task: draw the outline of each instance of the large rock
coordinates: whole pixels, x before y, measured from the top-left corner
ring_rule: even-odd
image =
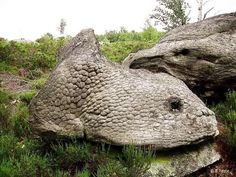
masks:
[[[190,174],[202,168],[212,164],[216,162],[221,158],[219,154],[215,149],[214,144],[210,143],[206,143],[208,144],[203,144],[199,146],[191,147],[187,147],[177,150],[173,152],[164,152],[157,154],[157,158],[153,160],[147,174],[147,177],[182,177]]]
[[[202,94],[207,97],[219,95],[230,89],[235,91],[236,87],[236,13],[227,14],[221,15],[198,22],[180,27],[173,30],[166,34],[159,44],[150,49],[140,51],[127,57],[123,64],[125,67],[129,67],[135,69],[141,68],[149,70],[155,73],[164,72],[176,77],[184,81],[189,86],[191,90],[200,95]]]
[[[31,126],[35,134],[42,135],[52,135],[75,136],[94,141],[100,141],[112,144],[119,145],[133,144],[136,145],[150,145],[157,149],[171,148],[200,142],[217,135],[218,133],[215,116],[196,95],[192,93],[182,81],[164,73],[154,74],[148,71],[125,69],[120,66],[109,61],[100,55],[97,41],[92,30],[84,30],[73,39],[72,42],[63,48],[60,55],[60,63],[52,73],[45,85],[35,98],[34,97],[30,105],[30,110],[31,114],[30,121]]]

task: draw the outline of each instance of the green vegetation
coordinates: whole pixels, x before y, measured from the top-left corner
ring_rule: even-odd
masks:
[[[7,126],[8,123],[7,120],[10,115],[11,110],[10,107],[11,107],[10,102],[11,98],[10,94],[4,91],[0,90],[0,133],[1,133],[3,129]]]
[[[54,38],[51,34],[47,34],[34,42],[18,41],[8,41],[4,39],[0,39],[0,72],[5,73],[10,73],[21,76],[32,86],[32,90],[21,92],[18,94],[14,93],[10,93],[0,88],[0,177],[34,177],[38,176],[43,177],[88,177],[92,176],[105,177],[109,176],[124,177],[141,177],[147,170],[150,164],[152,154],[148,151],[133,147],[125,147],[123,150],[118,147],[111,149],[109,145],[84,142],[75,139],[66,141],[60,140],[53,143],[32,138],[32,133],[29,124],[29,105],[31,100],[43,86],[47,80],[48,74],[56,65],[57,61],[57,55],[59,48],[71,38],[69,37]],[[108,58],[114,61],[120,62],[131,52],[135,52],[141,49],[148,48],[154,45],[160,38],[162,34],[152,27],[148,27],[142,32],[127,32],[124,28],[119,31],[110,31],[103,35],[98,35],[102,53]],[[116,148],[120,149],[118,154]]]
[[[47,71],[53,69],[57,62],[57,55],[59,48],[65,44],[71,37],[67,37],[55,38],[50,34],[46,34],[34,42],[20,41],[10,41],[0,38],[0,72],[8,72],[16,74],[19,73],[22,68],[24,70],[28,77],[37,77],[38,70]]]
[[[47,80],[47,76],[44,76],[40,78],[32,81],[32,85],[34,89],[40,90],[46,82]]]
[[[41,77],[44,73],[49,71],[53,69],[56,65],[57,61],[57,57],[59,49],[71,39],[71,37],[63,37],[55,38],[50,34],[48,33],[43,36],[35,41],[9,41],[2,38],[0,40],[0,72],[7,72],[15,74],[19,74],[30,79],[36,79]],[[128,54],[132,52],[136,52],[141,49],[149,48],[155,45],[160,39],[163,35],[163,33],[158,31],[150,25],[142,31],[144,32],[129,32],[123,28],[119,31],[110,31],[103,35],[99,35],[97,36],[100,43],[102,53],[109,59],[113,61],[119,62],[128,56]]]
[[[188,23],[190,19],[189,17],[190,11],[190,5],[184,0],[157,0],[157,5],[154,10],[152,16],[151,14],[150,18],[155,20],[155,22],[157,25],[161,24],[164,28],[164,29],[168,31],[177,27],[184,25]]]
[[[37,93],[36,90],[29,90],[31,91],[24,92],[19,95],[20,100],[25,103],[28,104],[29,104],[31,100],[36,94]],[[37,85],[34,87],[38,86],[39,89],[39,86]]]
[[[71,140],[59,140],[53,143],[32,138],[29,123],[29,115],[28,104],[30,100],[35,93],[35,91],[22,93],[19,95],[14,95],[0,89],[0,99],[1,111],[0,152],[0,176],[3,177],[56,177],[88,177],[92,176],[105,177],[109,176],[124,177],[141,177],[147,170],[151,162],[152,153],[149,151],[139,149],[132,146],[124,147],[122,151],[117,151],[115,146],[112,150],[109,145],[84,142],[75,138]]]
[[[236,92],[232,92],[226,95],[226,101],[215,106],[213,109],[221,122],[225,125],[225,128],[224,139],[228,145],[232,147],[232,148],[236,148]]]
[[[160,39],[163,35],[165,33],[159,32],[154,28],[151,25],[143,30],[143,32],[129,32],[123,28],[122,27],[120,31],[110,31],[108,32],[104,35],[99,35],[98,38],[100,42],[101,48],[101,52],[109,59],[116,62],[120,62],[125,59],[128,55],[128,54],[136,52],[139,50],[153,47]]]
[[[54,38],[51,34],[47,34],[34,42],[26,42],[8,41],[0,38],[0,72],[19,74],[32,86],[32,90],[19,93],[10,93],[4,90],[0,89],[0,177],[66,177],[105,177],[109,176],[120,177],[142,177],[148,169],[154,155],[150,150],[142,149],[131,146],[125,147],[112,147],[108,145],[102,144],[91,143],[76,139],[68,140],[59,140],[56,142],[49,142],[32,138],[32,133],[29,124],[29,104],[34,95],[41,89],[47,80],[48,74],[56,65],[57,61],[56,59],[59,48],[71,38],[69,37]],[[158,42],[163,34],[150,26],[139,32],[129,32],[123,28],[119,31],[110,31],[103,35],[97,35],[99,40],[102,53],[109,59],[116,62],[121,62],[130,53],[146,48],[150,48]],[[226,102],[216,105],[214,109],[218,117],[226,125],[226,133],[223,135],[230,146],[236,147],[236,93],[232,92],[227,97]],[[159,158],[160,163],[163,163],[166,159]]]

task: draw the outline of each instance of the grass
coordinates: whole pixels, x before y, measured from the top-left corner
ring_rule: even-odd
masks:
[[[35,95],[43,86],[48,78],[44,76],[45,71],[51,70],[56,64],[56,52],[59,46],[59,41],[52,45],[53,40],[48,36],[41,37],[41,42],[29,44],[34,46],[28,46],[28,44],[13,43],[17,50],[11,55],[13,56],[11,65],[5,60],[0,62],[0,72],[7,72],[15,74],[19,74],[19,68],[24,68],[29,72],[28,79],[36,79],[31,81],[33,90],[16,95],[11,94],[3,90],[0,90],[0,177],[109,177],[142,177],[149,168],[154,156],[152,151],[131,146],[127,146],[122,148],[112,147],[108,145],[92,143],[74,139],[65,141],[61,140],[48,143],[41,140],[32,138],[29,123],[29,111],[28,107],[31,100]],[[105,39],[101,45],[101,51],[105,56],[113,61],[120,62],[131,52],[135,52],[141,49],[149,48],[155,45],[157,41],[143,40],[128,40],[124,34],[119,34],[119,39],[114,41],[106,42]],[[227,95],[226,101],[215,106],[214,109],[219,120],[225,124],[226,130],[223,135],[225,140],[233,150],[236,146],[236,92],[232,92]],[[165,157],[157,157],[154,162],[163,163],[169,162]],[[23,55],[21,48],[29,52]],[[102,36],[108,39],[109,36]]]
[[[42,77],[36,80],[33,80],[32,83],[33,88],[39,90],[41,89],[46,82],[47,81],[47,77]]]
[[[226,101],[217,105],[216,105],[212,108],[216,114],[220,122],[221,121],[225,126],[225,132],[223,136],[225,141],[230,147],[235,148],[236,148],[236,92],[231,92],[226,95]]]
[[[7,120],[10,115],[11,111],[11,104],[10,106],[11,98],[12,96],[7,92],[3,90],[0,90],[0,133],[1,133],[3,129],[7,126],[8,123]]]
[[[101,45],[101,47],[100,48],[103,55],[112,61],[116,62],[120,62],[126,58],[130,53],[134,53],[142,49],[154,47],[153,46],[157,43],[153,42],[152,42],[134,41],[118,41],[120,42],[115,42]]]
[[[9,118],[8,123],[9,121],[9,126],[14,133],[16,137],[22,137],[29,136],[31,131],[30,132],[29,121],[29,110],[28,106],[24,103],[19,103],[16,107],[16,112],[11,116]]]
[[[31,91],[24,92],[20,94],[19,95],[19,99],[26,104],[29,105],[30,102],[32,98],[36,95],[37,91],[35,90],[29,90]]]
[[[18,95],[13,95],[0,89],[0,105],[2,109],[0,110],[1,118],[1,123],[4,122],[4,127],[0,132],[0,176],[8,177],[25,177],[29,176],[36,177],[55,177],[105,177],[109,176],[120,177],[143,177],[149,168],[154,156],[153,152],[147,149],[142,149],[132,146],[127,146],[120,149],[104,144],[91,143],[75,139],[65,141],[63,140],[59,140],[48,144],[40,139],[33,139],[31,136],[31,130],[28,122],[29,118],[29,112],[28,107],[31,100],[36,93],[38,89],[42,88],[46,80],[45,78],[31,82],[34,84],[34,90],[22,93]],[[226,125],[225,140],[231,147],[235,147],[235,111],[236,105],[235,101],[236,95],[234,91],[228,95],[225,102],[217,105],[214,108],[218,118]],[[163,164],[167,159],[157,158],[155,160]],[[13,106],[11,102],[15,102]]]
[[[0,73],[5,73],[8,72],[6,73],[18,74],[19,70],[18,68],[5,62],[6,61],[1,61],[0,64]]]

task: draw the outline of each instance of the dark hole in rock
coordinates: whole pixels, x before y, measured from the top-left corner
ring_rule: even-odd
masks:
[[[188,49],[183,49],[179,51],[176,51],[174,52],[174,56],[183,55],[185,56],[190,54],[190,50]]]
[[[184,55],[188,55],[190,52],[190,50],[186,49],[182,49],[180,52],[180,54]]]
[[[171,98],[169,99],[170,109],[172,111],[181,111],[182,105],[182,103],[180,99],[178,98]]]

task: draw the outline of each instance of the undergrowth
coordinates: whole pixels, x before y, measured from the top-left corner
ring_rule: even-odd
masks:
[[[224,138],[224,140],[229,146],[230,147],[234,149],[236,148],[236,92],[234,91],[235,92],[231,92],[226,95],[226,101],[217,105],[213,107],[214,112],[216,113],[217,117],[225,126],[225,131],[223,135],[222,135]]]
[[[31,100],[43,86],[47,79],[45,72],[52,69],[56,66],[56,60],[58,49],[70,38],[63,38],[59,39],[53,38],[50,34],[46,34],[41,38],[34,42],[23,42],[9,41],[2,39],[0,41],[0,72],[9,72],[15,74],[19,74],[21,68],[27,71],[25,77],[32,79],[31,83],[33,90],[21,93],[16,95],[0,89],[0,177],[108,177],[142,177],[146,173],[150,166],[151,160],[154,155],[153,152],[147,149],[141,149],[133,146],[119,147],[112,147],[108,145],[92,143],[74,139],[65,141],[61,140],[50,142],[32,138],[31,131],[29,124],[29,105]],[[133,32],[128,32],[124,30],[118,31],[111,31],[103,35],[98,36],[102,53],[108,58],[119,63],[130,53],[145,48],[149,48],[155,44],[160,39],[163,34],[156,31],[152,28],[148,28],[141,33]],[[226,101],[217,105],[213,108],[218,118],[225,126],[224,140],[232,150],[236,148],[236,92],[232,92],[227,95]]]
[[[91,143],[74,138],[69,140],[59,139],[55,141],[50,141],[32,138],[29,123],[29,110],[28,105],[33,96],[35,95],[36,91],[22,93],[18,95],[14,95],[3,90],[0,90],[0,100],[1,112],[0,151],[0,177],[81,177],[105,177],[109,176],[120,177],[142,177],[148,169],[150,165],[152,155],[151,151],[131,146],[123,147],[123,151],[121,147],[114,147],[104,144]]]

